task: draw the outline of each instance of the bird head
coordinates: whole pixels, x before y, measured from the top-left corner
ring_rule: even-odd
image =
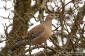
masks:
[[[47,15],[47,19],[51,19],[51,20],[55,18],[55,14],[54,14],[50,13],[52,14]]]

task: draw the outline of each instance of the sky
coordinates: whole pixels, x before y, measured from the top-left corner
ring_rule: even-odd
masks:
[[[14,8],[13,7],[14,3],[13,5],[13,0],[10,1],[10,0],[7,2],[5,2],[0,0],[0,35],[4,35],[4,28],[5,24],[7,27],[10,23],[11,25],[13,21],[12,20],[14,19],[12,19],[14,15],[13,14],[13,10]],[[40,22],[36,22],[33,17],[32,19],[31,17],[30,22],[34,24],[34,25],[29,28],[28,30],[32,29],[33,27],[39,24],[40,24]],[[55,7],[54,3],[53,2],[51,3],[50,2],[46,4],[50,7],[47,7],[51,10],[52,10],[50,6],[51,5],[53,6],[51,7]],[[71,3],[67,5],[65,9],[68,10],[68,8],[75,6]],[[1,42],[3,43],[0,43],[0,48],[4,47],[5,46],[5,42]],[[58,23],[55,19],[52,21],[55,26],[57,23]],[[36,2],[32,0],[31,6],[33,6],[35,3]],[[35,12],[37,13],[33,16],[37,17],[39,13],[40,12]],[[4,9],[6,5],[7,8],[12,8],[8,10],[6,10]],[[51,45],[49,44],[53,44],[51,42],[47,41],[48,45],[53,46]],[[66,4],[67,3],[72,0],[65,0]],[[82,1],[81,4],[79,4],[80,7],[84,6],[83,5]],[[12,27],[9,27],[8,33],[9,31],[10,33],[10,31]],[[60,6],[61,3],[56,3]],[[8,17],[8,15],[10,19],[9,20],[7,19]],[[60,45],[63,45],[61,43],[63,42],[60,42]],[[52,31],[54,29],[52,26]],[[82,20],[85,21],[85,18]],[[56,1],[58,0],[54,0],[52,1]],[[2,18],[5,17],[5,19]],[[71,23],[71,21],[68,22]],[[85,0],[81,0],[84,1],[85,1]],[[45,16],[47,15],[46,13]],[[34,53],[36,50],[33,52]],[[3,9],[3,7],[4,7],[4,8]],[[0,37],[0,39],[1,39],[1,38]],[[42,50],[42,49],[41,48],[41,50]]]

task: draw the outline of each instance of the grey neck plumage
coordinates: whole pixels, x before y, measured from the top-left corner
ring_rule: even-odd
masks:
[[[52,26],[52,20],[50,19],[46,19],[45,22],[46,22],[48,26]]]
[[[49,21],[50,20],[46,18],[45,21]]]

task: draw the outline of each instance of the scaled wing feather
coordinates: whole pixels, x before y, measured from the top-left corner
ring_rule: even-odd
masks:
[[[44,27],[41,25],[39,25],[35,27],[28,32],[28,39],[32,40],[33,39],[37,37],[44,32]]]

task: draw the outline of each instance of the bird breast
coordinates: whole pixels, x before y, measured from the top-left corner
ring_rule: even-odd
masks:
[[[41,25],[44,26],[44,29],[42,34],[41,34],[36,38],[32,40],[33,45],[37,44],[41,44],[45,42],[47,41],[45,40],[48,40],[51,35],[52,29],[51,28],[53,27],[49,27],[45,25]]]
[[[46,26],[45,33],[46,35],[47,33],[47,37],[50,37],[52,32],[52,27],[50,26],[51,27]]]

